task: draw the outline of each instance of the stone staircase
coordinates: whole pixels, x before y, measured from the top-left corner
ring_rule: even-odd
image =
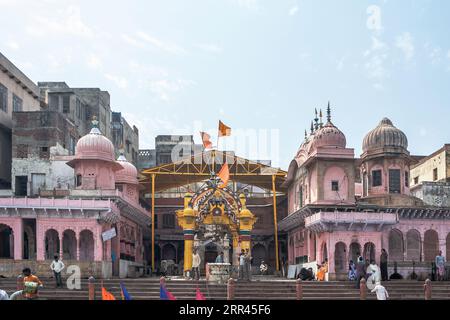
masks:
[[[294,280],[257,280],[250,282],[237,282],[235,289],[235,300],[252,300],[256,299],[267,300],[296,300],[296,284]],[[359,290],[355,288],[355,283],[343,281],[333,281],[329,282],[303,282],[303,300],[359,300]],[[115,279],[103,280],[103,286],[117,298],[121,300],[120,289],[120,282],[123,282],[133,300],[159,300],[159,278],[142,278],[138,279]],[[227,296],[227,285],[210,284],[203,280],[199,281],[166,280],[167,289],[179,300],[190,300],[195,299],[195,292],[197,285],[207,300],[225,300]],[[387,290],[392,300],[424,300],[423,281],[401,281],[391,281],[383,283]],[[54,280],[43,278],[44,286],[40,292],[40,299],[57,300],[88,300],[88,284],[87,279],[82,279],[81,290],[54,289]],[[433,282],[433,299],[443,299],[450,300],[450,282]],[[16,290],[16,280],[11,278],[0,278],[0,288],[6,291],[10,294]],[[101,299],[101,289],[100,282],[96,281],[96,299]],[[367,300],[376,300],[375,294],[367,293]]]

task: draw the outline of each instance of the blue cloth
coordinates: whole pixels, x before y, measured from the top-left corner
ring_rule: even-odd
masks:
[[[130,295],[129,294],[126,288],[122,282],[120,284],[122,296],[123,301],[124,300],[132,300]]]

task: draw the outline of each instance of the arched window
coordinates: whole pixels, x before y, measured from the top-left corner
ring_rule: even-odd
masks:
[[[175,263],[176,261],[176,250],[174,246],[172,244],[168,243],[162,247],[162,260],[173,260]]]
[[[425,232],[424,239],[424,261],[429,262],[430,262],[434,261],[436,256],[439,252],[438,233],[434,230],[430,229]]]
[[[12,228],[7,225],[3,224],[0,224],[0,258],[5,259],[13,259],[14,257],[14,236]]]
[[[390,260],[399,262],[404,260],[404,250],[403,235],[401,231],[396,229],[392,229],[389,233],[389,252]]]
[[[355,264],[357,261],[358,255],[361,255],[361,245],[357,242],[352,242],[350,246],[349,247],[349,260],[352,260]]]
[[[55,255],[59,255],[60,251],[60,243],[59,236],[58,232],[54,229],[50,229],[46,231],[45,236],[45,245],[46,259],[50,259],[49,260],[53,259]]]
[[[68,260],[76,260],[77,258],[76,253],[77,247],[75,231],[68,229],[63,232],[63,259]]]
[[[337,242],[335,246],[334,258],[335,264],[335,271],[336,273],[341,272],[346,272],[347,270],[346,251],[346,247],[345,243],[341,242]]]
[[[375,245],[371,242],[367,242],[364,246],[364,251],[363,256],[364,260],[368,260],[366,259],[370,260],[368,261],[375,260]]]
[[[94,259],[94,239],[92,231],[88,230],[84,230],[80,232],[79,237],[79,247],[80,261],[93,261]]]
[[[265,261],[267,264],[266,257],[266,250],[264,246],[260,244],[257,244],[253,246],[251,253],[252,253],[253,261],[253,265],[258,266],[260,265],[262,261]]]
[[[421,239],[419,231],[412,229],[407,232],[406,237],[406,252],[407,260],[410,261],[421,261]]]

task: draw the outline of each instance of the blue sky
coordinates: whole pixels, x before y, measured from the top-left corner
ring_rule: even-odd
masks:
[[[411,154],[430,154],[450,140],[450,36],[450,2],[445,0],[386,0],[382,1],[288,0],[250,0],[132,1],[0,0],[1,28],[0,50],[34,81],[65,81],[73,87],[99,87],[110,92],[112,110],[123,112],[128,121],[140,128],[140,148],[152,147],[157,134],[193,133],[199,143],[198,129],[206,130],[214,136],[217,120],[221,119],[237,132],[255,132],[260,146],[268,144],[270,150],[266,152],[249,140],[245,148],[237,150],[240,155],[255,158],[272,158],[275,165],[286,168],[296,152],[313,117],[314,108],[324,108],[331,99],[334,123],[346,134],[348,146],[355,148],[355,155],[360,156],[363,136],[386,115],[408,135]],[[224,138],[223,148],[232,148],[233,144],[225,141],[232,139],[244,140],[237,134],[232,138]],[[262,138],[265,132],[270,134],[268,143]]]

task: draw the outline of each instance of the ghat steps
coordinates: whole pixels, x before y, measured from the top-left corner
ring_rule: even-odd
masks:
[[[296,282],[291,280],[261,280],[249,282],[237,282],[235,289],[235,300],[244,300],[261,299],[268,300],[296,300]],[[355,282],[338,281],[329,282],[303,282],[303,299],[308,300],[359,300],[359,291],[355,286]],[[129,293],[134,300],[159,300],[159,278],[141,278],[139,279],[113,279],[103,280],[104,287],[120,300],[120,282],[123,282]],[[204,280],[196,281],[166,280],[167,289],[179,300],[195,299],[195,291],[197,286],[207,299],[227,299],[227,285],[209,284]],[[423,281],[391,281],[383,283],[387,290],[392,300],[424,300]],[[81,290],[54,289],[54,280],[43,278],[44,286],[40,292],[40,299],[59,300],[88,300],[88,283],[86,279],[81,280]],[[432,282],[433,291],[432,299],[450,299],[450,282]],[[0,288],[6,291],[10,294],[16,290],[16,280],[11,278],[0,278]],[[96,281],[96,299],[101,299],[101,291],[100,282]],[[368,300],[376,299],[376,295],[368,292],[367,296]]]

